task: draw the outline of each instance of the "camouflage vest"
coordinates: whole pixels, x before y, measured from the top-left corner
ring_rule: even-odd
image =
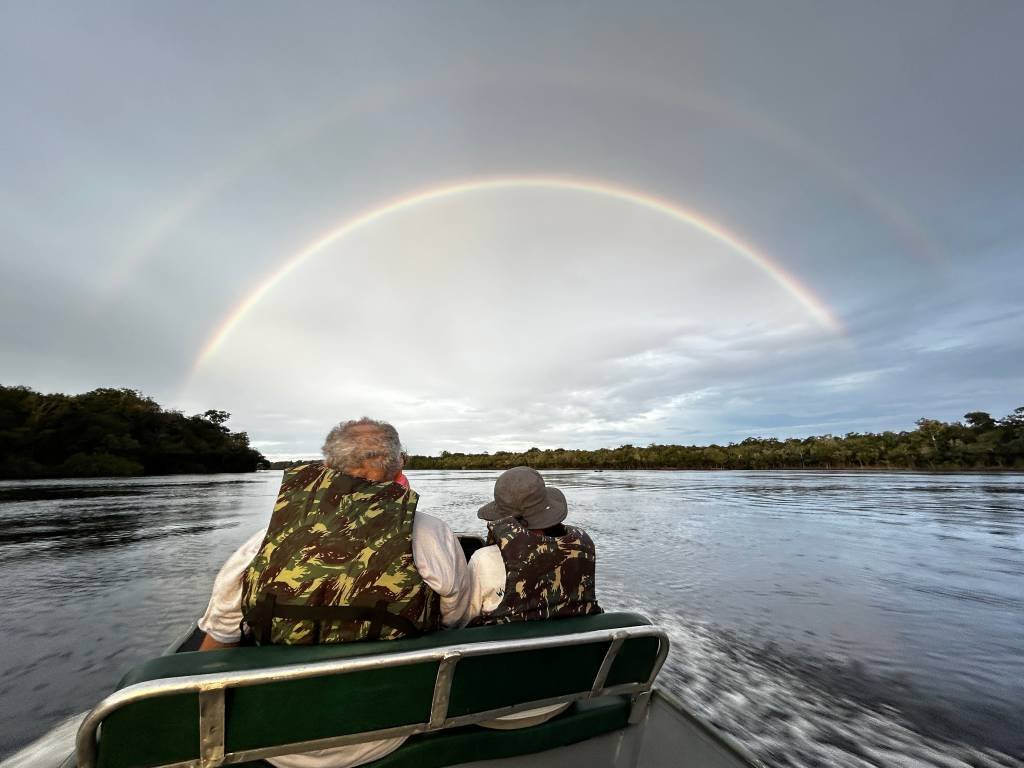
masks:
[[[440,626],[440,598],[424,583],[413,561],[412,538],[418,494],[395,483],[373,483],[326,468],[321,462],[286,469],[264,543],[243,576],[242,608],[247,632],[260,644],[303,644],[336,643],[367,639],[395,639],[435,630]]]
[[[593,542],[584,530],[565,525],[566,535],[556,537],[531,533],[518,519],[510,517],[488,523],[490,540],[499,547],[506,569],[506,582],[503,600],[495,610],[483,614],[475,620],[475,624],[492,624],[596,614],[601,613],[595,594],[595,550]]]

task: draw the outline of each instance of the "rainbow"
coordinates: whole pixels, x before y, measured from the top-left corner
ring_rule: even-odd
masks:
[[[599,196],[620,201],[658,212],[700,231],[739,254],[770,277],[808,312],[820,326],[832,333],[842,334],[841,323],[825,304],[795,278],[765,255],[722,226],[692,210],[683,207],[667,199],[626,187],[599,180],[551,176],[508,176],[457,181],[417,191],[374,206],[346,220],[289,257],[276,269],[266,277],[228,313],[208,338],[192,367],[192,375],[196,374],[214,355],[244,318],[276,285],[314,255],[358,230],[399,212],[421,205],[453,197],[491,190],[534,189],[571,191]]]

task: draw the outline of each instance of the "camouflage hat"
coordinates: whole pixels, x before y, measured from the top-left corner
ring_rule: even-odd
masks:
[[[484,520],[492,521],[507,517],[517,517],[522,519],[529,528],[543,529],[560,523],[567,516],[567,503],[564,495],[559,489],[547,488],[540,473],[529,467],[521,466],[507,470],[497,478],[494,488],[494,500],[479,509],[478,517]]]

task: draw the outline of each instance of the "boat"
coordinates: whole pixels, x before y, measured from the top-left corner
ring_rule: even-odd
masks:
[[[572,763],[600,768],[749,768],[763,765],[743,747],[702,720],[655,684],[670,649],[667,633],[638,613],[616,613],[450,630],[408,639],[331,645],[242,647],[198,653],[202,632],[193,626],[163,654],[128,671],[116,689],[86,713],[68,721],[3,762],[3,768],[213,768],[230,765],[248,768],[272,768],[265,760],[274,756],[399,736],[409,737],[396,751],[365,765],[371,768],[442,768],[446,766],[558,766]],[[517,729],[493,729],[478,725],[498,718],[556,704],[569,705],[565,711],[543,723]]]

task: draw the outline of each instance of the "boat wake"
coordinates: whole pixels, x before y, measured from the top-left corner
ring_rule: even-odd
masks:
[[[932,711],[933,727],[922,727],[922,717],[908,717],[904,710],[869,698],[864,691],[836,690],[828,684],[830,675],[812,674],[795,661],[699,622],[683,621],[678,616],[649,610],[650,618],[669,632],[673,647],[658,683],[711,724],[739,741],[767,764],[772,766],[862,768],[897,766],[904,768],[1024,768],[1024,761],[992,749],[979,748],[942,735],[942,718]]]

